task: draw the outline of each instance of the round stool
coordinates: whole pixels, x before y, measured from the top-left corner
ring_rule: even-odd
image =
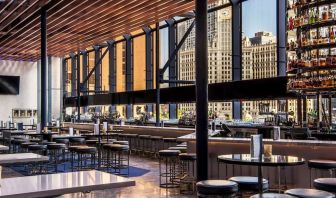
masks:
[[[179,150],[160,150],[159,153],[159,169],[160,183],[160,187],[167,188],[175,188],[179,187],[178,176],[177,163],[178,165],[178,159],[180,152]],[[163,162],[164,164],[161,163]]]
[[[238,184],[234,182],[225,180],[207,180],[203,181],[197,182],[196,186],[197,190],[197,197],[200,198],[230,198],[235,196],[238,191]]]
[[[313,159],[308,161],[308,167],[310,171],[310,185],[311,187],[312,177],[312,169],[329,170],[330,172],[330,177],[333,177],[333,173],[336,169],[336,161],[332,160],[315,160]]]
[[[40,143],[43,145],[56,144],[58,143],[54,142],[52,142],[44,141]]]
[[[48,152],[49,150],[50,158],[50,163],[55,167],[55,171],[57,174],[58,170],[58,164],[63,160],[65,159],[65,153],[66,145],[61,143],[56,143],[54,144],[48,144],[47,147]],[[60,159],[61,156],[61,160]]]
[[[259,188],[258,177],[242,176],[235,176],[237,177],[233,177],[229,178],[229,181],[232,181],[237,183],[238,185],[238,190],[240,193],[249,192],[258,192],[259,190]],[[269,188],[269,184],[268,180],[264,179],[263,180],[262,187],[263,191],[267,191]]]
[[[127,141],[114,141],[113,144],[125,145],[129,145],[129,142]]]
[[[164,146],[163,144],[164,149],[166,149],[170,147],[173,147],[175,144],[176,146],[177,138],[163,138],[163,140]]]
[[[193,194],[195,191],[196,178],[195,177],[195,163],[197,158],[195,153],[181,153],[180,155],[179,153],[179,158],[181,165],[181,170],[180,189],[180,193],[183,194]]]
[[[75,137],[77,138],[70,138],[70,145],[84,145],[85,143],[85,138],[79,138]]]
[[[137,146],[138,142],[137,139],[138,135],[136,134],[126,134],[126,139],[129,143],[130,148],[130,152],[133,152],[131,151],[136,152],[137,150],[137,148],[138,144]]]
[[[21,148],[23,152],[28,152],[28,147],[31,145],[36,145],[39,143],[33,142],[25,142],[21,143]]]
[[[75,165],[76,160],[77,162],[77,168],[79,163],[78,159],[76,159],[76,152],[77,148],[82,147],[84,146],[76,145],[78,146],[69,146],[67,150],[69,151],[70,155],[69,160],[70,158],[71,170],[74,171]]]
[[[107,158],[107,168],[111,168],[112,173],[119,175],[124,175],[128,176],[129,174],[129,147],[128,145],[124,145],[116,144],[112,143],[114,144],[108,144],[104,145],[108,153]],[[127,173],[122,173],[122,169],[123,170],[127,169]]]
[[[322,190],[327,191],[332,193],[336,193],[336,178],[318,178],[320,179],[315,179],[314,182],[314,187],[319,190]]]
[[[85,141],[85,144],[89,146],[94,146],[95,147],[99,141],[98,139],[89,139]]]
[[[262,194],[257,194],[250,197],[251,198],[296,198],[296,197],[289,195],[285,194],[271,193],[264,193]]]
[[[186,153],[187,151],[187,147],[169,147],[168,150],[178,150],[182,153]]]
[[[335,198],[335,196],[331,193],[324,191],[314,189],[310,189],[299,188],[295,189],[292,189],[285,191],[285,194],[291,195],[300,198]]]
[[[75,147],[75,152],[77,152],[78,156],[78,166],[79,170],[83,170],[88,168],[93,169],[95,168],[96,162],[96,158],[97,148],[95,147],[81,146],[76,148]],[[87,163],[88,159],[90,162],[90,164]]]
[[[33,144],[35,145],[29,145],[28,147],[28,151],[31,152],[42,155],[43,155],[47,154],[45,152],[47,148],[47,146],[45,145]]]
[[[62,138],[60,139],[55,139],[53,140],[57,143],[61,143],[66,145],[67,146],[68,146],[70,141],[68,140],[70,139]]]
[[[12,141],[13,147],[12,149],[14,153],[19,152],[20,152],[20,145],[23,143],[27,142],[29,140],[23,139],[19,138],[21,139],[13,139]]]

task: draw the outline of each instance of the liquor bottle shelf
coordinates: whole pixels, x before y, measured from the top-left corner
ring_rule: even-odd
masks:
[[[291,51],[298,51],[296,52],[302,51],[306,51],[318,49],[330,48],[334,48],[336,47],[336,43],[324,43],[322,44],[316,44],[303,46],[296,48],[295,48]]]
[[[326,5],[334,3],[336,3],[336,0],[320,0],[322,1],[310,2],[312,3],[307,3],[303,5],[294,6],[290,8],[287,8],[287,10],[299,9],[304,10],[311,9],[309,8],[316,7]]]
[[[300,26],[296,27],[296,29],[301,29],[301,31],[306,31],[311,29],[315,29],[318,28],[331,26],[336,25],[336,20],[334,19],[330,19],[325,21],[320,21],[316,23],[311,24],[307,24]]]
[[[323,66],[307,67],[301,67],[293,68],[287,71],[287,73],[292,74],[293,74],[309,71],[315,71],[332,70],[336,70],[336,65],[326,65],[328,66]]]

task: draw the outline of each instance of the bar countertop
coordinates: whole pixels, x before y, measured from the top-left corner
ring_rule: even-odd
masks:
[[[331,141],[311,140],[299,140],[283,139],[277,140],[269,139],[265,139],[263,140],[264,144],[270,144],[289,145],[296,145],[315,146],[328,146],[335,147],[336,145],[336,141]],[[218,142],[218,143],[222,142],[233,143],[248,143],[250,142],[250,138],[239,138],[221,137],[209,137],[209,142],[214,142],[214,143]],[[187,142],[190,141],[195,141],[196,139],[196,135],[197,134],[193,133],[191,134],[179,137],[178,136],[178,140]]]

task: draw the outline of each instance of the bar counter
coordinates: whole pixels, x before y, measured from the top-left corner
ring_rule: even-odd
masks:
[[[306,159],[306,161],[312,159],[323,159],[336,160],[335,149],[336,151],[336,141],[304,140],[294,140],[284,139],[278,140],[264,139],[264,144],[268,144],[272,145],[272,153],[276,155],[285,155],[301,157]],[[233,165],[221,165],[218,169],[217,156],[225,154],[246,154],[250,153],[250,138],[236,138],[214,137],[209,137],[208,141],[209,159],[209,178],[218,178],[218,170],[220,178],[227,178],[233,176]],[[310,173],[306,163],[305,165],[294,167],[288,167],[280,171],[282,183],[286,183],[289,187],[305,187],[309,188],[309,175]],[[234,165],[235,176],[257,176],[256,168],[248,166],[244,166]],[[276,185],[278,181],[278,170],[275,168],[264,168],[264,177],[270,180],[271,185]],[[195,152],[195,133],[183,136],[177,138],[181,141],[187,142],[188,152]],[[312,178],[325,177],[329,177],[329,172],[317,171],[312,171]],[[228,171],[225,171],[227,167]]]

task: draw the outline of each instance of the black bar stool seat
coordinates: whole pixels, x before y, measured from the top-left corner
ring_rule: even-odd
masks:
[[[114,144],[108,144],[104,145],[105,147],[113,151],[125,151],[129,150],[129,146],[128,145],[124,145],[118,144],[112,143]]]
[[[68,145],[70,141],[68,140],[70,139],[63,138],[65,139],[62,138],[60,139],[55,139],[53,140],[57,143],[60,143]]]
[[[229,181],[232,181],[237,183],[238,184],[238,188],[240,192],[245,191],[245,192],[247,191],[251,192],[252,191],[258,192],[259,186],[258,181],[258,177],[244,176],[235,176],[237,177],[233,177],[229,178]],[[263,183],[262,187],[263,191],[267,191],[269,188],[269,184],[268,180],[264,179],[263,178]]]
[[[182,153],[178,150],[160,150],[159,153],[160,156],[165,157],[176,157],[180,155],[178,154]]]
[[[77,146],[79,147],[75,148],[75,151],[78,153],[85,153],[89,154],[98,152],[97,151],[97,148],[96,147],[82,146]]]
[[[75,137],[77,138],[71,138],[70,141],[71,144],[85,144],[85,138],[81,138]]]
[[[182,153],[186,153],[187,151],[187,147],[169,147],[168,150],[178,150]]]
[[[113,144],[125,145],[129,145],[129,142],[127,141],[114,141]]]
[[[28,151],[32,151],[33,153],[44,154],[45,154],[46,148],[47,150],[47,145],[33,144],[35,145],[29,145],[28,147]]]
[[[331,193],[325,191],[313,189],[310,189],[298,188],[296,189],[292,189],[285,191],[285,194],[291,195],[300,198],[335,198],[335,196]]]
[[[108,140],[102,140],[100,143],[101,145],[110,144],[114,144],[112,143],[118,140],[114,139],[110,139]],[[99,142],[97,143],[98,145],[99,143]]]
[[[42,142],[41,144],[43,145],[56,144],[56,142]]]
[[[320,179],[315,179],[314,182],[314,187],[319,190],[322,190],[334,193],[336,193],[336,178],[318,178]]]
[[[30,142],[34,142],[39,143],[41,142],[41,139],[36,138],[34,139],[29,139]]]
[[[53,144],[48,144],[47,147],[48,150],[56,150],[65,149],[66,147],[66,145],[61,143],[55,143]]]
[[[309,168],[322,169],[336,169],[336,161],[332,160],[309,160],[308,162],[308,166]]]
[[[85,141],[86,145],[94,146],[98,144],[97,143],[100,141],[97,139],[89,139]]]
[[[262,194],[257,194],[250,197],[251,198],[296,198],[296,197],[289,195],[285,194],[271,193],[264,193]]]
[[[179,156],[180,160],[187,161],[194,161],[198,158],[197,157],[195,153],[181,153]]]
[[[22,144],[21,142],[21,147],[26,149],[31,145],[36,145],[39,143],[33,142],[23,142]]]
[[[197,182],[196,186],[197,190],[198,197],[209,197],[213,196],[222,197],[231,197],[235,195],[238,191],[238,184],[235,182],[230,181],[226,180],[205,180],[203,181]]]

